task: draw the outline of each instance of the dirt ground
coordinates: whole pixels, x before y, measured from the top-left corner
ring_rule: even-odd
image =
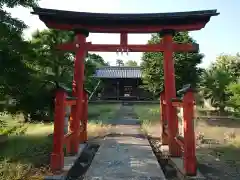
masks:
[[[199,169],[204,176],[209,180],[240,180],[240,122],[235,120],[225,119],[198,119],[195,125],[196,136],[197,142],[197,151],[198,165]],[[155,124],[148,128],[148,132],[151,136],[155,137],[159,137],[161,133],[161,128],[160,124]]]

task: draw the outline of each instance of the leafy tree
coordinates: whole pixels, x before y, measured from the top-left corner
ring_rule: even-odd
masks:
[[[70,42],[74,40],[74,34],[71,32],[67,32],[55,30],[47,30],[39,32],[37,31],[33,36],[32,43],[35,47],[36,53],[40,57],[35,60],[37,60],[36,64],[39,69],[44,69],[43,73],[45,74],[45,78],[47,78],[53,81],[63,82],[71,88],[71,86],[73,75],[73,66],[74,58],[73,54],[62,51],[57,49],[57,45],[67,42]],[[101,56],[96,54],[92,54],[88,53],[85,62],[85,87],[90,91],[92,90],[96,83],[92,75],[94,74],[96,67],[106,66],[108,65]]]
[[[238,53],[237,52],[236,56],[228,55],[223,54],[217,57],[216,61],[213,66],[217,67],[215,68],[220,68],[224,70],[224,71],[228,71],[234,79],[238,79],[236,78],[240,77],[240,70],[239,72],[240,66],[240,54]]]
[[[16,99],[16,105],[9,107],[3,106],[13,113],[20,111],[27,117],[29,114],[31,119],[43,120],[45,115],[49,116],[52,112],[53,108],[53,104],[54,92],[53,94],[54,84],[49,82],[55,81],[62,82],[70,86],[72,85],[73,67],[73,61],[74,57],[73,54],[57,50],[56,45],[64,42],[73,40],[73,33],[54,30],[45,30],[41,32],[35,32],[31,41],[25,41],[22,37],[22,30],[27,27],[23,22],[10,16],[10,14],[3,10],[3,6],[11,8],[18,5],[28,7],[37,6],[37,0],[30,0],[22,1],[18,0],[14,1],[4,0],[0,0],[0,34],[1,32],[0,42],[0,99]],[[86,62],[87,77],[93,72],[95,67],[100,66],[104,62],[101,57],[90,53],[91,61]],[[92,66],[92,71],[89,67]],[[90,82],[89,78],[86,78]],[[89,63],[93,65],[88,65]]]
[[[92,53],[88,53],[87,58],[87,60],[93,62],[91,63],[95,64],[96,67],[109,66],[109,63],[104,61],[104,59],[100,56],[96,54]]]
[[[67,42],[73,41],[74,37],[73,32],[67,32],[55,30],[45,30],[40,32],[38,31],[34,33],[31,42],[33,48],[36,56],[35,60],[32,61],[31,67],[37,71],[36,75],[40,80],[37,85],[34,86],[38,88],[32,90],[31,98],[33,102],[31,103],[38,102],[35,106],[31,106],[34,113],[39,112],[36,114],[51,114],[53,110],[54,87],[52,84],[46,83],[43,85],[42,81],[60,82],[66,84],[70,89],[72,85],[73,74],[74,60],[74,54],[63,51],[57,49],[57,45]],[[95,71],[96,67],[107,65],[101,56],[94,54],[88,54],[85,60],[85,87],[91,91],[96,84],[96,80],[91,76]],[[41,89],[41,91],[38,90]]]
[[[116,65],[119,66],[124,66],[124,64],[123,60],[119,59],[116,60]]]
[[[176,88],[179,89],[185,84],[191,84],[195,87],[199,81],[200,75],[202,71],[197,65],[201,63],[203,55],[199,53],[184,53],[174,53],[175,69],[176,84]],[[141,65],[143,73],[143,80],[145,89],[146,89],[152,92],[157,96],[164,86],[163,67],[163,53],[144,53],[142,59]],[[195,43],[195,41],[189,36],[188,32],[180,32],[175,34],[174,38],[173,38],[175,42],[180,43]],[[159,34],[153,34],[151,38],[148,42],[150,44],[155,44],[160,42],[161,38]]]
[[[236,112],[240,114],[240,80],[237,82],[232,83],[228,86],[227,91],[229,95],[228,105],[229,105],[234,108]]]
[[[233,78],[232,78],[230,73],[220,68],[212,67],[208,70],[207,70],[203,73],[201,85],[201,90],[205,99],[209,99],[210,100],[213,107],[219,108],[220,112],[224,112],[225,106],[226,108],[226,103],[228,100],[228,96],[227,89],[230,83],[232,82]]]
[[[32,52],[31,47],[28,42],[24,41],[22,37],[22,33],[23,29],[27,27],[24,23],[16,18],[11,17],[11,15],[4,10],[3,11],[3,7],[7,7],[12,8],[16,6],[22,6],[27,7],[36,6],[37,0],[19,1],[21,0],[14,1],[4,0],[0,0],[0,31],[1,35],[0,40],[0,84],[0,99],[13,98],[18,100],[22,97],[27,90],[27,86],[31,77],[33,70],[26,65],[31,59]]]
[[[209,99],[214,107],[219,108],[220,112],[223,112],[226,106],[231,106],[236,109],[236,107],[238,103],[235,97],[239,94],[235,91],[239,89],[234,85],[237,84],[237,79],[239,79],[240,58],[238,54],[236,56],[224,55],[220,55],[212,65],[203,74],[201,84],[201,91],[206,99]],[[235,101],[235,106],[234,104]]]
[[[99,80],[100,79],[97,79],[92,76],[95,72],[96,68],[102,67],[105,66],[109,66],[109,63],[105,62],[103,58],[100,56],[96,54],[90,54],[90,52],[87,56],[85,63],[85,88],[91,92],[93,91],[97,84]],[[100,86],[97,88],[101,88]]]
[[[135,67],[139,65],[138,64],[136,61],[132,60],[128,60],[125,64],[125,66]]]
[[[35,32],[32,37],[31,43],[37,57],[33,60],[32,64],[34,64],[39,73],[46,77],[43,79],[47,79],[60,82],[63,81],[66,83],[71,81],[72,79],[72,75],[70,75],[73,71],[73,65],[74,59],[73,54],[60,50],[57,49],[57,45],[67,42],[73,41],[74,37],[74,33],[73,32],[54,30],[45,30],[40,32],[38,31]]]
[[[31,61],[25,63],[28,68],[32,71],[31,77],[28,81],[28,84],[24,86],[26,90],[22,96],[17,98],[17,104],[12,110],[13,112],[20,111],[25,115],[27,121],[28,120],[27,116],[30,115],[30,120],[44,120],[45,117],[49,118],[52,114],[53,110],[53,103],[54,95],[53,91],[55,87],[54,84],[48,82],[63,82],[67,84],[71,85],[72,75],[73,60],[73,56],[69,53],[63,51],[59,51],[56,47],[56,45],[72,39],[72,33],[53,30],[45,30],[41,32],[37,31],[33,34],[31,41],[30,40],[29,44],[32,51]]]

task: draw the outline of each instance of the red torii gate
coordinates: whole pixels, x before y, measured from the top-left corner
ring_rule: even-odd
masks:
[[[103,52],[163,52],[164,56],[164,96],[161,96],[163,108],[163,132],[166,122],[168,131],[167,136],[163,134],[163,142],[168,144],[171,156],[180,157],[181,148],[176,138],[178,131],[178,121],[176,111],[176,103],[172,103],[172,99],[176,98],[175,77],[173,55],[174,52],[198,52],[198,44],[180,44],[174,43],[173,38],[174,33],[180,31],[184,31],[199,30],[204,27],[211,17],[219,14],[214,10],[170,13],[135,14],[108,14],[94,13],[76,12],[39,8],[34,8],[34,12],[31,14],[37,14],[42,21],[50,28],[73,31],[77,34],[74,42],[66,43],[58,46],[58,48],[68,51],[72,51],[76,53],[74,67],[73,94],[76,98],[76,106],[72,106],[72,117],[73,119],[71,129],[75,132],[72,153],[77,153],[80,121],[81,114],[83,114],[83,101],[84,92],[83,88],[84,74],[84,60],[85,56],[88,51]],[[128,33],[159,33],[160,31],[162,38],[159,44],[137,45],[128,45]],[[93,44],[89,42],[86,42],[89,32],[98,33],[120,33],[120,44]],[[52,168],[57,169],[61,168],[61,165],[55,163],[60,162],[62,157],[54,152],[52,155],[53,163]],[[186,170],[187,174],[196,174],[196,168],[194,164],[190,169]],[[189,141],[194,142],[194,133],[187,136],[193,136]],[[185,99],[188,97],[192,98],[192,95],[186,95]],[[187,107],[186,103],[182,105]],[[185,102],[189,100],[188,98]],[[196,164],[196,162],[191,163]]]

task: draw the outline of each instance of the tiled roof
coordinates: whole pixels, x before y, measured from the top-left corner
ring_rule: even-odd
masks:
[[[110,66],[106,67],[99,68],[95,71],[95,75],[94,76],[98,78],[141,78],[142,76],[141,68],[139,67],[125,67],[113,66]]]

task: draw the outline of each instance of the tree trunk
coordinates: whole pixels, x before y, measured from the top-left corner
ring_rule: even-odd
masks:
[[[225,113],[225,106],[221,106],[219,107],[220,115],[224,115]]]

